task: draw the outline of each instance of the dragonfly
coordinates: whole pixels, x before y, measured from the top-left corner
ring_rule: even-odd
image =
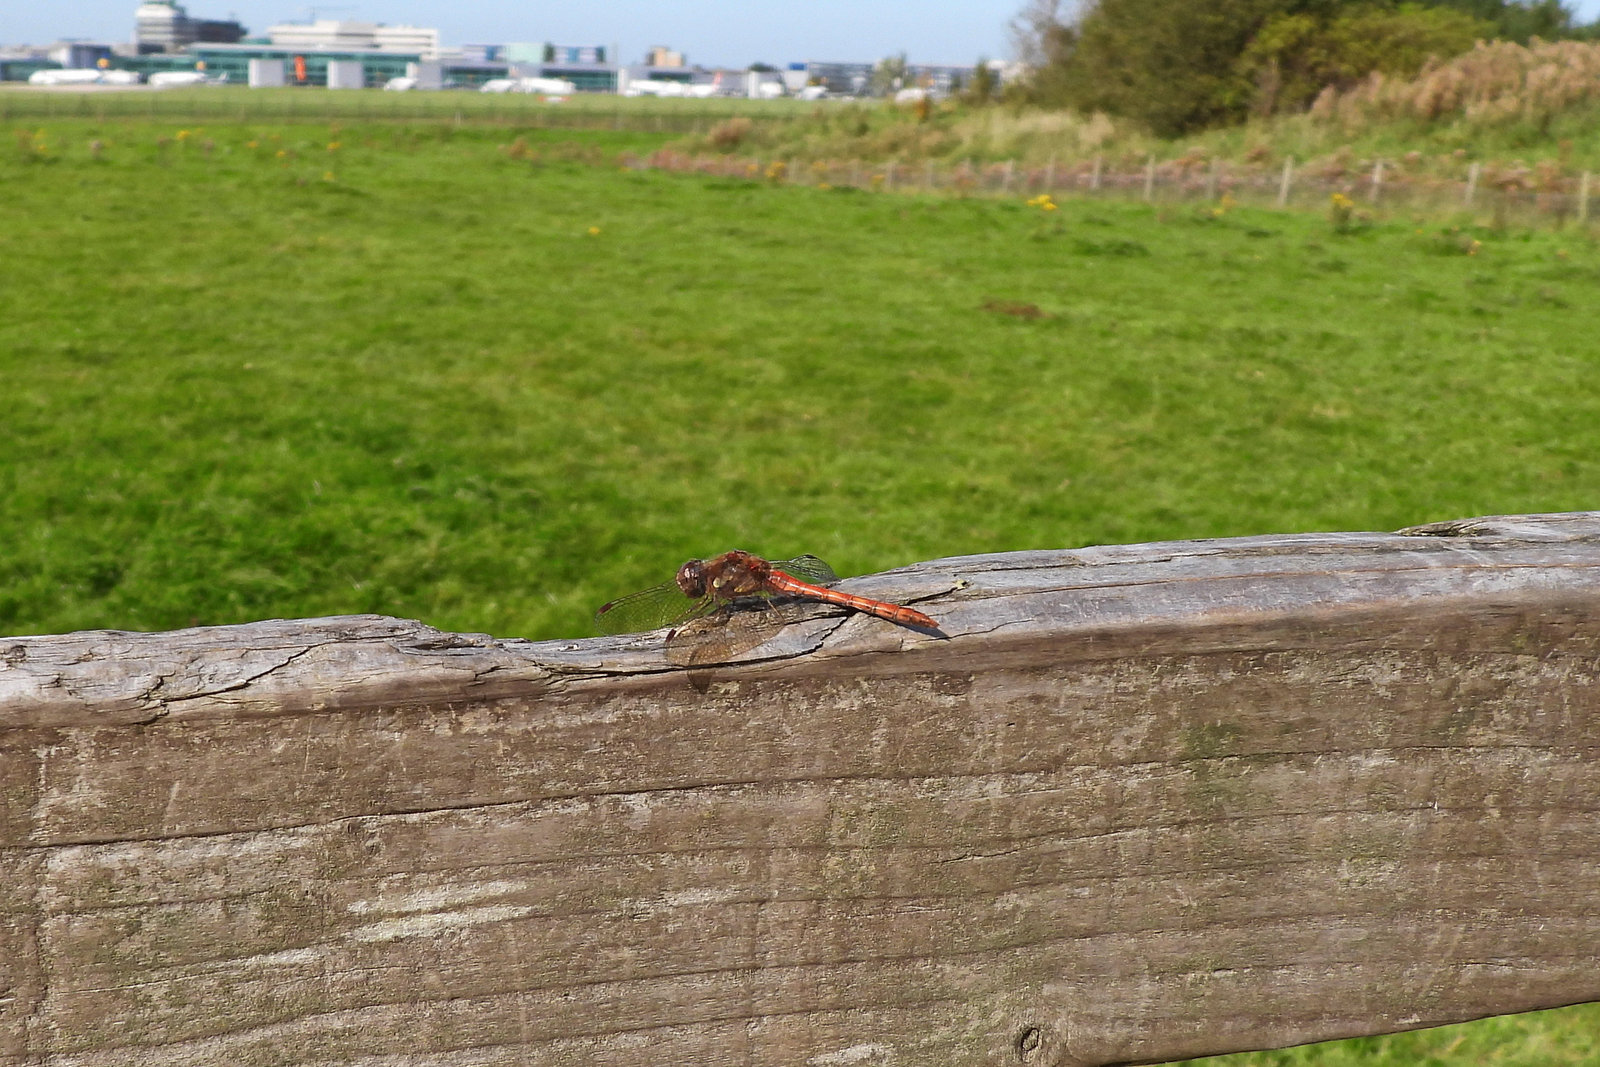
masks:
[[[926,614],[911,608],[827,588],[838,579],[831,567],[813,554],[786,560],[772,562],[742,550],[732,550],[709,560],[691,559],[681,566],[673,580],[606,603],[596,611],[596,624],[601,633],[615,635],[679,626],[726,608],[741,598],[786,596],[837,605],[874,616],[907,627],[938,633],[938,623]]]

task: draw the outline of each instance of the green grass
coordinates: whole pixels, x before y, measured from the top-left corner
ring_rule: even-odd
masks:
[[[12,312],[0,325],[7,416],[0,428],[0,632],[135,628],[366,611],[417,617],[443,627],[538,637],[584,634],[593,604],[668,573],[681,558],[737,546],[782,556],[813,550],[847,573],[955,553],[1280,531],[1376,528],[1486,512],[1587,508],[1600,501],[1600,379],[1587,295],[1600,275],[1600,250],[1581,234],[1458,232],[1395,223],[1338,233],[1324,217],[1068,202],[1051,214],[1012,200],[923,199],[636,172],[571,160],[650,148],[646,134],[588,134],[583,144],[467,128],[165,128],[63,124],[0,144],[7,222],[0,237],[0,283]],[[1037,304],[1039,319],[984,309],[992,301]]]
[[[1053,213],[1012,200],[905,197],[622,170],[615,157],[660,144],[647,133],[556,134],[437,126],[179,128],[66,121],[14,130],[0,145],[0,289],[7,297],[0,335],[0,633],[151,628],[355,611],[415,617],[445,628],[537,637],[584,635],[595,603],[666,576],[683,558],[739,546],[780,556],[814,550],[848,573],[957,553],[1282,531],[1373,529],[1482,513],[1593,508],[1600,499],[1600,350],[1587,304],[1600,276],[1600,251],[1588,235],[1359,222],[1339,230],[1324,216],[1066,201]],[[1253,1057],[1252,1063],[1595,1062],[1596,1008]]]
[[[330,91],[313,87],[255,89],[234,85],[156,90],[42,90],[11,82],[0,86],[0,122],[125,121],[193,123],[334,122],[438,122],[559,128],[619,128],[658,132],[704,131],[722,119],[737,115],[759,118],[772,126],[806,118],[813,109],[794,100],[764,101],[733,98],[625,98],[603,93],[581,93],[554,102],[534,94],[487,94],[468,90],[441,92]]]
[[[1277,1051],[1247,1053],[1183,1061],[1196,1067],[1453,1067],[1466,1064],[1500,1067],[1577,1067],[1600,1064],[1600,1003],[1555,1010],[1491,1018],[1475,1022],[1393,1035],[1332,1042]]]

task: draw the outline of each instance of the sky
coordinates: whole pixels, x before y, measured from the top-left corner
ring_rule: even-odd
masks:
[[[869,61],[904,52],[913,63],[970,64],[981,58],[1005,58],[1012,52],[1006,26],[1025,0],[682,0],[671,4],[653,0],[333,0],[313,7],[301,0],[181,0],[191,17],[239,19],[253,33],[281,21],[304,21],[313,16],[438,28],[442,44],[534,42],[618,46],[622,62],[638,62],[648,47],[659,44],[684,52],[690,64],[741,67],[759,61],[776,66],[806,60]],[[23,0],[0,0],[0,44],[47,44],[66,37],[110,42],[131,40],[136,0],[71,0],[65,3],[28,3]]]
[[[969,64],[980,58],[1008,58],[1012,50],[1007,25],[1026,0],[765,0],[759,3],[730,0],[683,0],[670,4],[646,0],[334,0],[312,7],[295,0],[182,0],[193,17],[239,19],[254,33],[280,21],[338,18],[438,28],[443,44],[531,42],[616,46],[623,62],[638,62],[650,45],[665,45],[685,53],[690,64],[741,67],[758,61],[778,66],[804,60],[869,61],[904,52],[913,63]],[[28,3],[23,0],[0,0],[0,44],[47,44],[66,37],[110,42],[131,40],[136,0],[71,0],[65,3]],[[1583,22],[1600,17],[1600,0],[1567,0]]]

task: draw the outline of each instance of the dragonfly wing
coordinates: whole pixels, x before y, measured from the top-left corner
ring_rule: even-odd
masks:
[[[668,582],[614,600],[602,606],[595,614],[595,625],[602,634],[615,635],[648,631],[679,624],[710,612],[716,606],[710,598],[687,598],[674,582]]]
[[[820,585],[828,585],[838,580],[838,576],[828,564],[814,555],[803,555],[793,559],[773,562],[775,568],[801,580]]]

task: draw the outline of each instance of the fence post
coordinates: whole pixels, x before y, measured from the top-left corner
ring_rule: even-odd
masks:
[[[891,191],[894,189],[896,166],[894,160],[887,163],[885,170],[885,181],[884,186],[886,191]]]
[[[1052,154],[1049,158],[1046,169],[1045,176],[1044,191],[1049,192],[1053,190],[1055,181],[1056,155]]]
[[[925,169],[925,186],[928,191],[933,191],[936,187],[934,162],[931,159],[927,161]]]
[[[1102,183],[1103,165],[1103,156],[1097,155],[1095,158],[1091,178],[1091,191],[1099,191]]]
[[[1014,175],[1015,161],[1008,158],[1003,171],[1002,186],[1002,191],[1009,193],[1012,188]]]
[[[1591,177],[1591,173],[1586,171],[1581,174],[1578,202],[1577,213],[1579,222],[1588,222],[1588,207]]]
[[[1384,174],[1384,161],[1380,158],[1375,162],[1371,182],[1370,198],[1372,203],[1377,204],[1381,198],[1382,186]]]
[[[1282,208],[1287,207],[1291,186],[1294,167],[1294,158],[1288,155],[1285,159],[1280,181],[1277,197],[1277,207]]]
[[[1473,203],[1481,167],[1480,163],[1474,161],[1470,166],[1463,201],[1466,206],[1470,207]]]
[[[1154,154],[1147,156],[1144,185],[1143,199],[1148,202],[1153,200],[1156,164]]]

